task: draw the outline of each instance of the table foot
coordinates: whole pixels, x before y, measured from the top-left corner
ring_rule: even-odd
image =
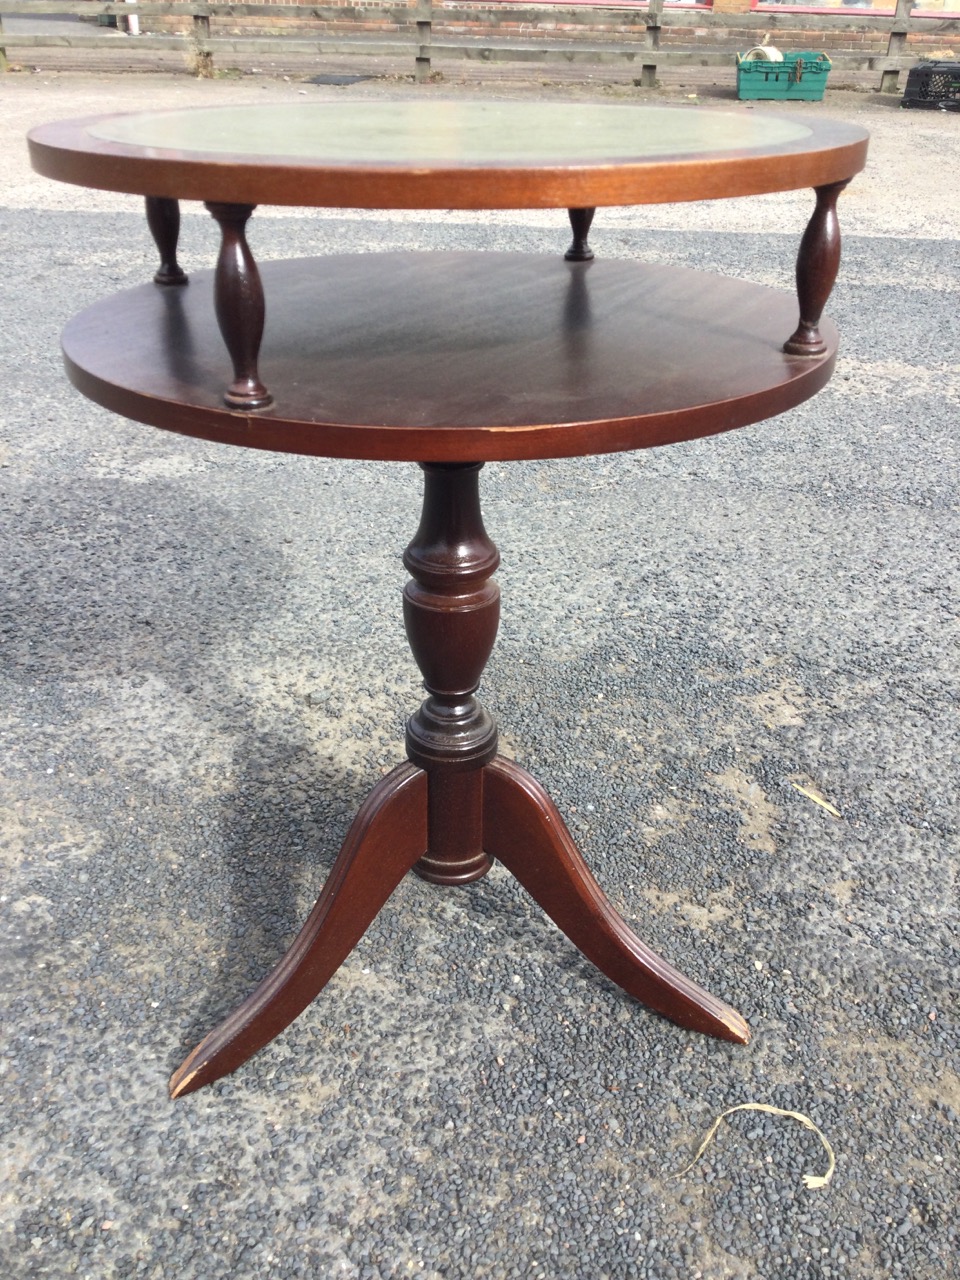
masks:
[[[585,956],[620,987],[652,1009],[681,1026],[743,1045],[751,1040],[748,1025],[739,1013],[680,973],[643,943],[617,914],[595,880],[545,789],[515,763],[498,758],[484,769],[484,842],[487,852],[506,867]]]
[[[236,1009],[192,1051],[170,1079],[170,1097],[182,1097],[230,1073],[285,1029],[318,994],[356,945],[391,893],[427,848],[427,809],[426,776],[422,771],[407,763],[397,767],[377,785],[358,813],[311,914],[280,963]]]

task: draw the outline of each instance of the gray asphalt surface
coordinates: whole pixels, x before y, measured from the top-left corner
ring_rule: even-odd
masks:
[[[830,309],[844,336],[841,369],[825,393],[783,418],[708,441],[618,457],[489,466],[482,477],[487,528],[503,553],[504,622],[481,692],[501,723],[504,747],[547,785],[609,895],[651,945],[744,1012],[756,1034],[746,1049],[684,1033],[624,996],[583,961],[502,870],[462,892],[405,880],[341,972],[294,1026],[231,1078],[173,1105],[165,1081],[185,1052],[272,966],[309,910],[356,808],[374,781],[402,757],[402,724],[421,696],[400,623],[401,551],[417,526],[417,468],[268,456],[179,438],[119,420],[73,393],[60,369],[58,330],[84,304],[153,273],[153,255],[137,202],[28,181],[13,131],[2,134],[11,174],[0,210],[0,470],[3,571],[0,581],[2,964],[0,1272],[16,1278],[556,1277],[688,1279],[957,1276],[958,1122],[960,1103],[957,1014],[958,710],[960,279],[954,178],[960,120],[893,114],[885,103],[837,98],[826,110],[877,125],[876,166],[849,191],[844,266]],[[599,213],[591,241],[599,254],[676,262],[788,286],[807,196],[731,207]],[[261,258],[394,246],[556,250],[568,239],[562,217],[285,214],[261,209],[250,232]],[[81,114],[96,95],[122,106],[133,92],[119,83],[21,80],[0,87],[7,122]],[[694,1170],[675,1179],[720,1111],[750,1101],[807,1114],[837,1151],[831,1185],[807,1191],[800,1176],[826,1166],[818,1137],[787,1118],[735,1115]],[[213,225],[186,212],[181,257],[191,271],[212,262]],[[157,79],[141,94],[153,101],[208,100],[240,89]],[[839,820],[796,790],[794,782],[830,800]]]

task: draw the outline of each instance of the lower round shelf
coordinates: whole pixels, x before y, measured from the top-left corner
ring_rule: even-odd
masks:
[[[821,326],[828,352],[817,358],[787,356],[780,347],[797,325],[796,297],[746,282],[677,268],[620,260],[573,263],[543,255],[465,252],[445,254],[416,252],[335,256],[261,264],[268,318],[260,358],[260,375],[274,397],[273,406],[255,413],[228,410],[221,400],[232,370],[214,315],[212,272],[197,273],[186,288],[147,284],[98,302],[71,320],[63,334],[67,373],[81,392],[121,415],[165,429],[230,444],[320,456],[425,461],[480,461],[584,455],[654,446],[729,430],[781,413],[815,394],[829,379],[836,355],[837,331],[826,320]]]

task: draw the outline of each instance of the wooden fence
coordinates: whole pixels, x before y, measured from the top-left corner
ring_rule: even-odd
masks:
[[[103,49],[117,44],[116,33],[78,23],[77,34],[31,34],[3,31],[3,14],[63,14],[145,21],[180,19],[190,34],[160,31],[128,36],[138,51],[182,50],[199,72],[212,73],[215,59],[288,53],[322,56],[410,57],[417,81],[426,81],[436,60],[451,58],[586,63],[626,60],[638,68],[637,83],[653,87],[659,67],[732,65],[731,39],[744,33],[754,44],[766,32],[849,33],[851,41],[869,41],[874,48],[829,50],[836,69],[875,73],[880,90],[898,92],[900,72],[916,63],[918,56],[907,48],[911,33],[946,39],[960,34],[960,18],[914,16],[912,0],[897,0],[895,14],[875,14],[868,10],[715,12],[711,9],[664,8],[662,0],[650,0],[646,8],[498,3],[444,5],[441,0],[413,0],[408,4],[360,7],[286,4],[206,3],[187,0],[143,0],[137,3],[61,0],[0,0],[0,70],[5,70],[9,49],[56,46]],[[238,21],[260,20],[267,29],[278,21],[297,24],[295,35],[224,35],[222,31]],[[489,27],[510,27],[510,35],[490,35]],[[479,27],[488,28],[482,35],[468,34]]]

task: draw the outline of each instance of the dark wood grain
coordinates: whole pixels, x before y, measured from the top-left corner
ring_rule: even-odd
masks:
[[[604,896],[545,790],[517,764],[497,758],[497,729],[474,695],[496,636],[500,593],[491,578],[500,558],[482,523],[478,482],[481,464],[425,464],[424,500],[419,527],[403,558],[412,578],[404,592],[404,617],[411,646],[425,679],[428,698],[407,725],[408,762],[379,783],[360,810],[313,911],[287,953],[253,993],[190,1053],[170,1081],[171,1097],[181,1097],[229,1073],[286,1028],[322,990],[408,869],[440,885],[465,885],[487,873],[493,857],[500,860],[579,949],[625,991],[683,1027],[744,1044],[750,1039],[747,1025],[738,1013],[668,964],[637,937]]]
[[[405,554],[404,625],[428,695],[406,727],[407,762],[380,783],[360,810],[310,917],[272,974],[192,1052],[171,1079],[171,1096],[180,1097],[232,1071],[291,1023],[332,976],[408,869],[444,885],[467,885],[499,858],[582,952],[624,990],[681,1026],[744,1044],[750,1036],[743,1017],[655,954],[613,910],[543,788],[518,766],[497,757],[497,728],[475,695],[499,625],[498,552],[483,527],[477,479],[484,460],[564,456],[657,446],[730,430],[792,409],[827,383],[836,357],[837,332],[821,315],[840,264],[836,196],[865,160],[867,134],[853,126],[707,113],[587,110],[577,106],[527,110],[531,131],[504,135],[499,106],[457,106],[459,132],[406,108],[242,110],[187,117],[178,112],[72,122],[35,129],[29,143],[35,168],[61,180],[142,193],[162,262],[155,283],[178,284],[179,197],[203,199],[223,231],[218,266],[188,291],[144,285],[92,306],[67,326],[63,342],[67,371],[80,391],[121,414],[169,430],[249,447],[314,455],[420,461],[426,478],[421,522]],[[733,279],[623,261],[594,262],[588,239],[595,206],[745,195],[810,185],[818,198],[797,259],[798,328],[792,296]],[[563,261],[520,254],[380,254],[267,264],[261,274],[245,239],[246,222],[257,202],[390,208],[567,207],[574,237]]]
[[[675,268],[609,260],[571,264],[550,256],[478,253],[426,254],[348,255],[262,264],[262,277],[269,308],[259,365],[276,403],[257,413],[231,412],[220,401],[230,371],[216,319],[210,275],[195,275],[190,290],[159,290],[149,284],[98,303],[69,322],[62,338],[68,373],[81,392],[116,412],[162,428],[243,446],[315,455],[424,461],[470,461],[579,455],[648,447],[721,432],[781,413],[815,394],[829,379],[836,351],[837,333],[826,319],[820,325],[828,351],[815,359],[784,355],[780,344],[796,323],[795,296],[744,282]]]
[[[495,641],[499,619],[500,590],[491,576],[499,563],[499,552],[486,534],[480,513],[478,478],[481,464],[424,464],[425,486],[422,516],[418,531],[404,554],[404,564],[412,577],[404,589],[403,608],[406,634],[429,696],[407,725],[407,753],[412,762],[427,770],[435,767],[476,769],[494,756],[497,742],[495,727],[473,697]]]

